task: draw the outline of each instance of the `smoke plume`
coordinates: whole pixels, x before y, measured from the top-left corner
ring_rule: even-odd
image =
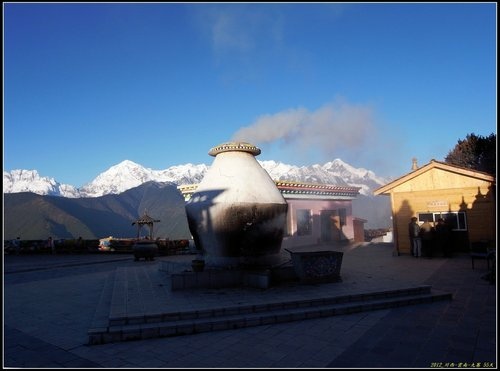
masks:
[[[248,126],[240,128],[234,135],[232,140],[250,142],[257,145],[272,144],[276,143],[286,145],[287,148],[299,149],[303,151],[319,151],[328,158],[335,156],[340,157],[344,154],[364,148],[367,142],[374,138],[376,133],[372,109],[366,106],[348,104],[348,102],[338,100],[333,103],[327,104],[312,112],[304,108],[289,109],[278,113],[262,115],[255,122]]]

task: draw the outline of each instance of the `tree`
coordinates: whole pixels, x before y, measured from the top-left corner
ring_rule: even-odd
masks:
[[[478,136],[473,133],[467,135],[465,140],[458,140],[458,142],[454,149],[449,152],[445,159],[445,162],[451,164],[471,169],[488,173],[492,175],[496,175],[496,134],[492,133],[488,137]]]

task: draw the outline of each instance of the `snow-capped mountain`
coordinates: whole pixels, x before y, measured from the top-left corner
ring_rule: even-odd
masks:
[[[129,160],[125,160],[97,176],[94,180],[80,189],[80,195],[83,197],[98,197],[107,194],[118,194],[149,181],[166,182],[176,183],[177,185],[193,183],[198,183],[202,178],[208,167],[204,164],[198,165],[189,164],[170,167],[165,170],[153,170],[142,166]]]
[[[109,194],[118,194],[149,181],[166,182],[171,182],[179,185],[200,183],[209,166],[202,164],[189,164],[173,166],[164,170],[153,170],[142,166],[129,160],[125,160],[97,176],[94,180],[79,189],[67,184],[60,184],[52,178],[41,177],[36,170],[13,170],[9,172],[4,172],[3,184],[5,193],[30,192],[45,195],[55,195],[74,198],[81,197],[97,197]],[[376,176],[372,171],[361,168],[355,168],[339,159],[320,165],[318,164],[300,167],[273,161],[258,161],[261,165],[270,175],[274,180],[285,180],[361,187],[360,194],[371,195],[372,190],[385,184],[389,181]]]
[[[323,165],[315,165],[299,167],[285,164],[273,161],[264,161],[260,162],[261,166],[270,174],[271,178],[278,180],[283,180],[307,182],[325,184],[332,184],[342,186],[349,186],[360,187],[360,193],[366,195],[371,195],[372,190],[388,183],[388,180],[376,176],[372,171],[361,168],[355,168],[339,159],[335,159],[334,161],[328,162]]]
[[[9,172],[3,172],[3,183],[4,193],[8,193],[31,192],[42,195],[52,195],[73,198],[80,197],[80,191],[73,186],[66,184],[61,184],[52,178],[40,176],[36,170],[13,170]]]

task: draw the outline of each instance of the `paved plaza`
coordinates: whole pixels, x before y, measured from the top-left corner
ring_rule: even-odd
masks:
[[[88,334],[109,275],[118,270],[138,268],[159,279],[155,284],[169,291],[168,275],[158,270],[162,260],[187,260],[191,256],[162,256],[151,262],[135,262],[131,254],[34,255],[4,256],[3,297],[4,301],[3,366],[7,368],[393,368],[472,367],[491,368],[497,366],[497,286],[482,278],[488,273],[486,261],[476,261],[473,270],[468,255],[460,254],[450,258],[436,257],[432,259],[393,255],[393,245],[386,243],[362,243],[337,248],[344,253],[341,273],[342,281],[325,285],[304,285],[301,290],[346,291],[362,291],[382,286],[431,285],[433,289],[451,293],[454,299],[364,312],[188,335],[94,345],[88,345]],[[274,290],[279,297],[287,294],[278,287],[268,289],[212,290],[213,300],[225,303],[231,300],[267,296]],[[205,300],[208,294],[195,290],[181,293],[184,298],[189,297],[190,309]],[[174,295],[168,296],[170,302],[165,304],[182,310],[183,305]],[[325,246],[310,247],[317,249]]]

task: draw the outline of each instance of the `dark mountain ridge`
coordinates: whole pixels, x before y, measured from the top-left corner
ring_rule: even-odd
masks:
[[[124,238],[137,237],[137,227],[131,224],[145,212],[161,222],[154,224],[154,237],[174,239],[182,239],[190,237],[185,210],[185,200],[175,184],[167,182],[163,183],[150,181],[122,193],[89,198],[68,198],[56,196],[40,195],[31,192],[13,193],[4,194],[4,240],[14,239],[18,237],[24,240],[47,239],[50,235],[55,239],[75,239],[79,237],[86,239],[95,239],[111,236]]]

